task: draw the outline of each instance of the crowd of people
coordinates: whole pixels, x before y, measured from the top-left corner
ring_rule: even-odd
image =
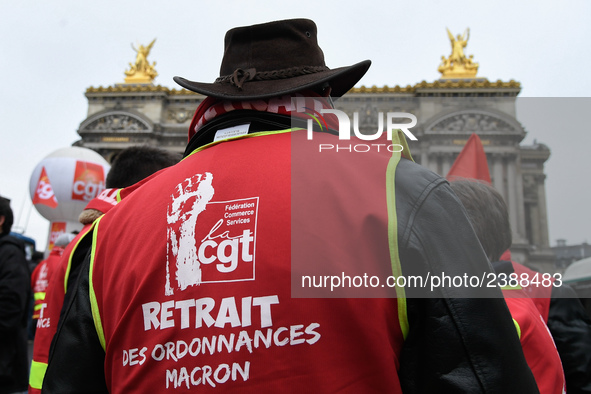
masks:
[[[326,293],[301,288],[302,274],[320,275],[370,273],[371,278],[508,275],[514,273],[535,274],[507,257],[512,240],[506,205],[491,185],[475,180],[449,181],[414,163],[403,133],[390,133],[388,142],[401,148],[371,152],[322,152],[317,146],[339,143],[339,131],[326,114],[327,127],[305,120],[302,112],[329,113],[333,102],[359,82],[370,66],[370,60],[339,68],[327,68],[318,40],[316,23],[307,19],[292,19],[230,29],[227,33],[219,77],[212,84],[174,77],[179,86],[206,96],[191,121],[188,144],[183,158],[157,148],[135,147],[123,151],[113,160],[106,188],[79,216],[84,229],[61,240],[31,276],[21,246],[9,234],[13,216],[8,201],[0,198],[0,393],[114,393],[183,391],[365,393],[591,393],[591,322],[569,288],[551,285],[539,290],[517,285],[468,288],[441,285],[429,290],[373,285],[375,292]],[[36,319],[33,359],[29,367],[26,351],[28,317]],[[33,315],[28,307],[34,294]]]

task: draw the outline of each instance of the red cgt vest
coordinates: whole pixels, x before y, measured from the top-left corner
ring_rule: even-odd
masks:
[[[549,330],[532,299],[530,299],[525,291],[519,289],[515,290],[503,290],[506,302],[512,316],[518,332],[525,358],[533,374],[541,394],[560,394],[565,392],[565,380],[561,360]]]
[[[110,392],[160,392],[173,389],[188,390],[251,392],[311,391],[318,392],[401,392],[397,372],[405,328],[403,303],[394,298],[294,298],[295,288],[299,287],[298,297],[325,295],[331,292],[317,286],[322,278],[315,275],[309,283],[300,278],[323,268],[336,268],[353,277],[362,272],[382,274],[399,270],[397,248],[389,242],[388,230],[395,235],[395,209],[392,217],[393,171],[399,157],[385,150],[360,156],[355,164],[344,155],[340,162],[318,153],[318,143],[334,143],[335,137],[320,133],[310,145],[305,131],[251,134],[239,140],[210,144],[150,181],[96,223],[90,271],[90,299],[97,333],[106,353],[104,374]],[[350,230],[373,228],[371,237]],[[332,227],[318,219],[319,214],[336,222]],[[378,249],[375,253],[359,260],[360,252]]]
[[[29,377],[29,394],[40,394],[42,389],[49,356],[49,351],[53,338],[57,331],[57,327],[65,297],[74,251],[78,248],[84,237],[91,232],[94,224],[87,224],[66,247],[65,250],[60,248],[61,252],[52,267],[51,282],[46,285],[47,293],[43,295],[39,308],[39,313]],[[94,199],[89,202],[85,209],[94,209],[106,213],[124,198],[146,181],[142,181],[125,189],[105,189]]]
[[[65,250],[61,247],[54,246],[49,255],[48,258],[40,262],[34,270],[31,276],[31,286],[33,290],[34,298],[34,305],[32,318],[36,320],[42,316],[45,305],[46,292],[50,278],[59,262],[64,251]]]

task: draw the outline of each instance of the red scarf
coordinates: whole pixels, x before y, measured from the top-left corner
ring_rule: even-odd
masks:
[[[321,109],[331,109],[328,99],[310,91],[305,91],[300,93],[296,93],[264,99],[237,101],[224,100],[211,97],[206,97],[196,110],[189,129],[189,140],[208,122],[216,117],[235,110],[250,110],[280,114],[289,116],[293,116],[304,119],[313,119],[311,115],[322,120],[327,127],[338,130],[338,122],[336,116],[330,115],[320,115]],[[292,98],[296,98],[295,103],[296,108],[295,112],[292,107]]]

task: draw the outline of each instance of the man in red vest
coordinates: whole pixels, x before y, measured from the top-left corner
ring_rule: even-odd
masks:
[[[523,287],[524,292],[532,299],[548,328],[552,336],[561,359],[565,375],[567,392],[571,394],[591,394],[591,320],[576,293],[572,287],[560,281],[560,277],[535,271],[522,264],[512,261],[510,251],[506,250],[500,258],[500,262],[507,273],[513,272],[520,278],[525,278],[530,284]]]
[[[39,318],[43,318],[43,313],[46,306],[46,293],[49,281],[64,252],[65,248],[75,236],[75,234],[69,233],[64,233],[57,238],[49,255],[48,258],[40,262],[33,271],[31,275],[31,287],[33,291],[34,304],[32,317],[34,326],[36,327]],[[43,325],[43,321],[39,324]]]
[[[94,224],[91,252],[86,256],[73,300],[61,323],[47,371],[44,392],[157,392],[192,389],[207,392],[391,392],[396,393],[457,392],[537,393],[537,386],[523,356],[516,331],[499,288],[476,289],[478,293],[449,285],[408,288],[406,278],[482,277],[492,271],[462,207],[444,179],[413,163],[403,133],[391,130],[385,138],[368,143],[360,137],[340,139],[328,96],[341,97],[365,74],[371,62],[364,61],[348,67],[329,69],[318,45],[316,24],[308,19],[294,19],[232,29],[227,33],[220,76],[213,84],[174,78],[181,86],[207,96],[197,110],[191,124],[185,159],[139,188]]]

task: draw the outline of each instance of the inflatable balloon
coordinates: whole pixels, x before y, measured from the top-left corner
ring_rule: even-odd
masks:
[[[105,180],[110,167],[106,160],[99,154],[90,149],[78,147],[66,147],[53,152],[40,161],[32,173],[30,180],[30,193],[33,204],[40,214],[51,222],[48,246],[48,250],[52,249],[54,241],[63,233],[79,230],[83,227],[78,221],[78,217],[89,201],[98,195],[105,187]]]

